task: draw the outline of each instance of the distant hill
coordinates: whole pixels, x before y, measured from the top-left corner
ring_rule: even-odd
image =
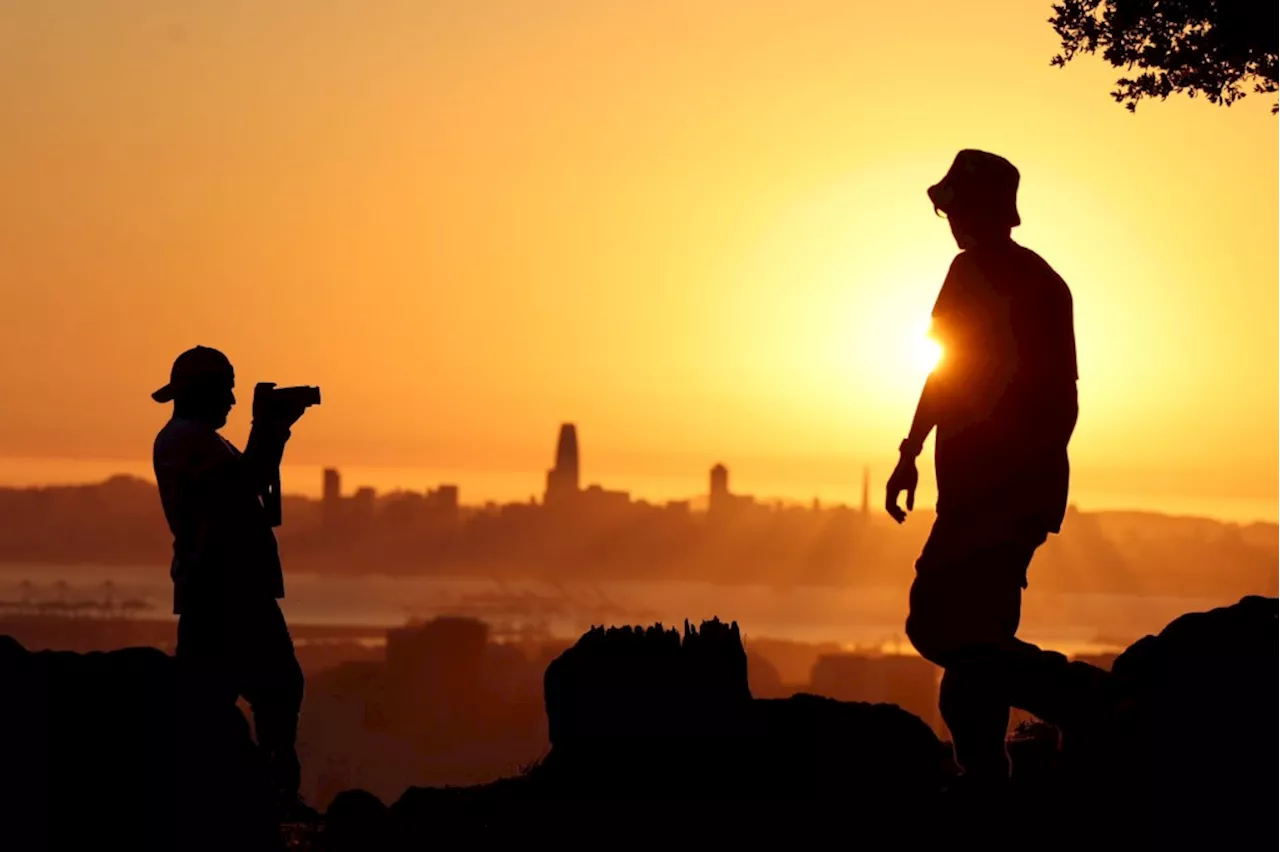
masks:
[[[905,585],[928,530],[930,514],[922,511],[902,528],[873,512],[868,516],[844,507],[744,504],[725,518],[688,504],[654,505],[613,497],[566,513],[527,503],[480,507],[440,507],[426,495],[401,492],[343,499],[338,522],[319,500],[296,496],[285,497],[284,524],[277,532],[289,570],[468,575],[480,569],[494,576],[539,580],[582,579],[687,580],[772,585]],[[1280,526],[1273,523],[1236,524],[1206,518],[1170,516],[1152,512],[1082,512],[1070,510],[1061,535],[1052,537],[1035,559],[1035,588],[1047,591],[1205,597],[1277,594]],[[0,562],[48,564],[168,564],[172,546],[154,483],[118,475],[97,484],[0,489]]]

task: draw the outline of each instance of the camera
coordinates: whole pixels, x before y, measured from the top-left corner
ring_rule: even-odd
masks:
[[[300,408],[304,409],[321,404],[320,388],[313,386],[297,386],[280,388],[271,382],[262,382],[255,385],[253,406],[255,421],[260,417],[270,421],[285,408]],[[261,494],[263,508],[272,527],[279,527],[282,522],[282,511],[279,469],[277,467],[272,481]]]
[[[255,403],[260,400],[268,405],[277,404],[288,404],[297,405],[305,408],[321,404],[321,395],[319,387],[311,386],[276,387],[274,383],[265,382],[258,384],[255,388]]]
[[[272,392],[277,398],[306,407],[321,405],[321,396],[319,387],[313,386],[295,386],[283,388],[274,388]]]

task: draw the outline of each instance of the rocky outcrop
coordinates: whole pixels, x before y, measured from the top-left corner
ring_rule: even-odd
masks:
[[[25,850],[121,848],[140,850],[273,849],[280,829],[269,820],[267,789],[245,717],[233,706],[216,711],[203,710],[185,701],[175,660],[157,649],[133,648],[110,653],[29,652],[10,637],[0,637],[0,731],[4,731],[0,762],[0,798],[6,815],[0,823],[0,848]]]
[[[747,659],[736,622],[726,625],[716,619],[695,630],[686,621],[683,635],[660,624],[649,627],[594,628],[549,665],[544,677],[544,697],[552,748],[575,749],[588,743],[593,748],[627,740],[730,735],[738,733],[752,698],[747,679]]]
[[[336,796],[326,811],[324,828],[319,844],[323,852],[378,852],[388,847],[392,843],[390,810],[376,796],[362,789],[345,790]]]
[[[944,781],[946,749],[923,721],[893,705],[845,702],[809,695],[769,700],[753,699],[748,685],[746,655],[737,624],[711,620],[694,629],[686,622],[683,634],[662,627],[594,629],[548,667],[544,688],[553,751],[534,776],[575,795],[600,796],[797,798],[862,796],[895,797],[937,791]],[[671,766],[718,766],[718,781],[709,789],[699,776],[669,772]]]
[[[1278,795],[1276,764],[1278,749],[1277,720],[1280,716],[1276,676],[1279,667],[1277,599],[1249,596],[1230,606],[1180,616],[1157,635],[1144,637],[1115,659],[1111,670],[1119,702],[1105,740],[1074,763],[1068,783],[1101,791],[1136,818],[1144,836],[1164,842],[1184,844],[1193,836],[1209,839],[1222,848],[1247,848],[1263,836],[1274,846]]]
[[[1277,598],[1247,597],[1235,604],[1179,617],[1157,634],[1142,638],[1114,660],[1109,675],[1096,668],[1092,679],[1064,672],[1072,687],[1084,691],[1084,696],[1067,696],[1082,709],[1093,703],[1092,712],[1072,714],[1083,723],[1056,730],[1042,724],[1031,725],[1010,743],[1015,778],[1004,809],[1018,814],[1029,831],[1042,831],[1035,826],[1054,825],[1053,836],[1067,848],[1098,845],[1108,848],[1269,848],[1274,846],[1278,794],[1276,772],[1278,700],[1275,674],[1280,664],[1277,639]]]
[[[625,827],[629,838],[714,826],[718,840],[751,839],[759,819],[796,820],[797,831],[839,816],[854,802],[865,808],[900,807],[936,795],[944,784],[948,750],[923,721],[893,705],[846,702],[810,695],[754,700],[747,685],[746,656],[737,625],[713,620],[680,632],[662,627],[593,629],[549,666],[545,679],[545,697],[552,748],[544,760],[525,774],[482,787],[455,789],[411,789],[391,808],[400,848],[408,849],[445,838],[519,838],[546,831],[559,842],[587,842]]]
[[[480,788],[408,791],[391,809],[401,849],[444,836],[527,836],[543,831],[562,840],[572,826],[586,839],[622,825],[650,836],[676,826],[711,828],[726,843],[785,825],[804,830],[848,831],[855,824],[862,837],[887,836],[906,846],[961,838],[1065,848],[1152,848],[1195,839],[1228,848],[1269,848],[1274,845],[1277,690],[1277,600],[1247,597],[1235,605],[1182,617],[1116,658],[1111,674],[1098,667],[1064,667],[1060,696],[1087,725],[1060,732],[1042,722],[1025,726],[1011,743],[1015,777],[1007,790],[972,794],[945,788],[947,749],[921,720],[897,708],[799,695],[783,700],[752,699],[746,686],[745,659],[736,627],[713,621],[681,634],[660,628],[595,629],[559,658],[546,673],[546,702],[554,747],[546,760],[527,774]]]

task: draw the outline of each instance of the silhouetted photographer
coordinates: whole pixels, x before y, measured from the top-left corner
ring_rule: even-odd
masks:
[[[164,512],[175,541],[171,572],[174,585],[174,612],[179,616],[177,656],[191,689],[191,713],[245,697],[252,709],[257,740],[282,796],[285,818],[302,807],[297,798],[300,769],[295,743],[304,680],[278,600],[284,596],[282,570],[273,527],[280,525],[280,466],[291,429],[309,406],[319,404],[318,388],[278,388],[267,382],[255,387],[252,429],[243,453],[218,433],[236,402],[234,369],[224,354],[201,345],[183,353],[174,361],[169,383],[151,395],[158,402],[174,402],[173,415],[156,437],[152,458]]]
[[[1077,367],[1071,294],[1066,283],[1041,257],[1011,240],[1011,229],[1021,224],[1016,202],[1020,173],[1007,159],[981,151],[961,150],[944,179],[927,191],[937,213],[946,216],[961,252],[952,262],[933,311],[933,332],[943,349],[943,359],[926,381],[909,434],[900,447],[900,459],[887,485],[886,510],[900,523],[907,517],[896,501],[905,490],[908,510],[913,508],[918,477],[915,462],[929,433],[937,427],[935,465],[938,493],[936,521],[916,565],[906,632],[921,656],[945,668],[940,694],[940,711],[952,735],[957,760],[971,780],[1006,781],[1010,771],[1004,742],[1012,704],[1053,722],[1064,718],[1066,658],[1015,639],[1029,563],[1049,534],[1059,533],[1066,512],[1069,474],[1068,445],[1077,421]]]

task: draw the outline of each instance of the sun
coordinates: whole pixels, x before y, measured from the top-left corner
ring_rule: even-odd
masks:
[[[932,373],[941,361],[944,354],[943,347],[926,332],[918,337],[912,344],[912,359],[916,368],[925,373]]]

